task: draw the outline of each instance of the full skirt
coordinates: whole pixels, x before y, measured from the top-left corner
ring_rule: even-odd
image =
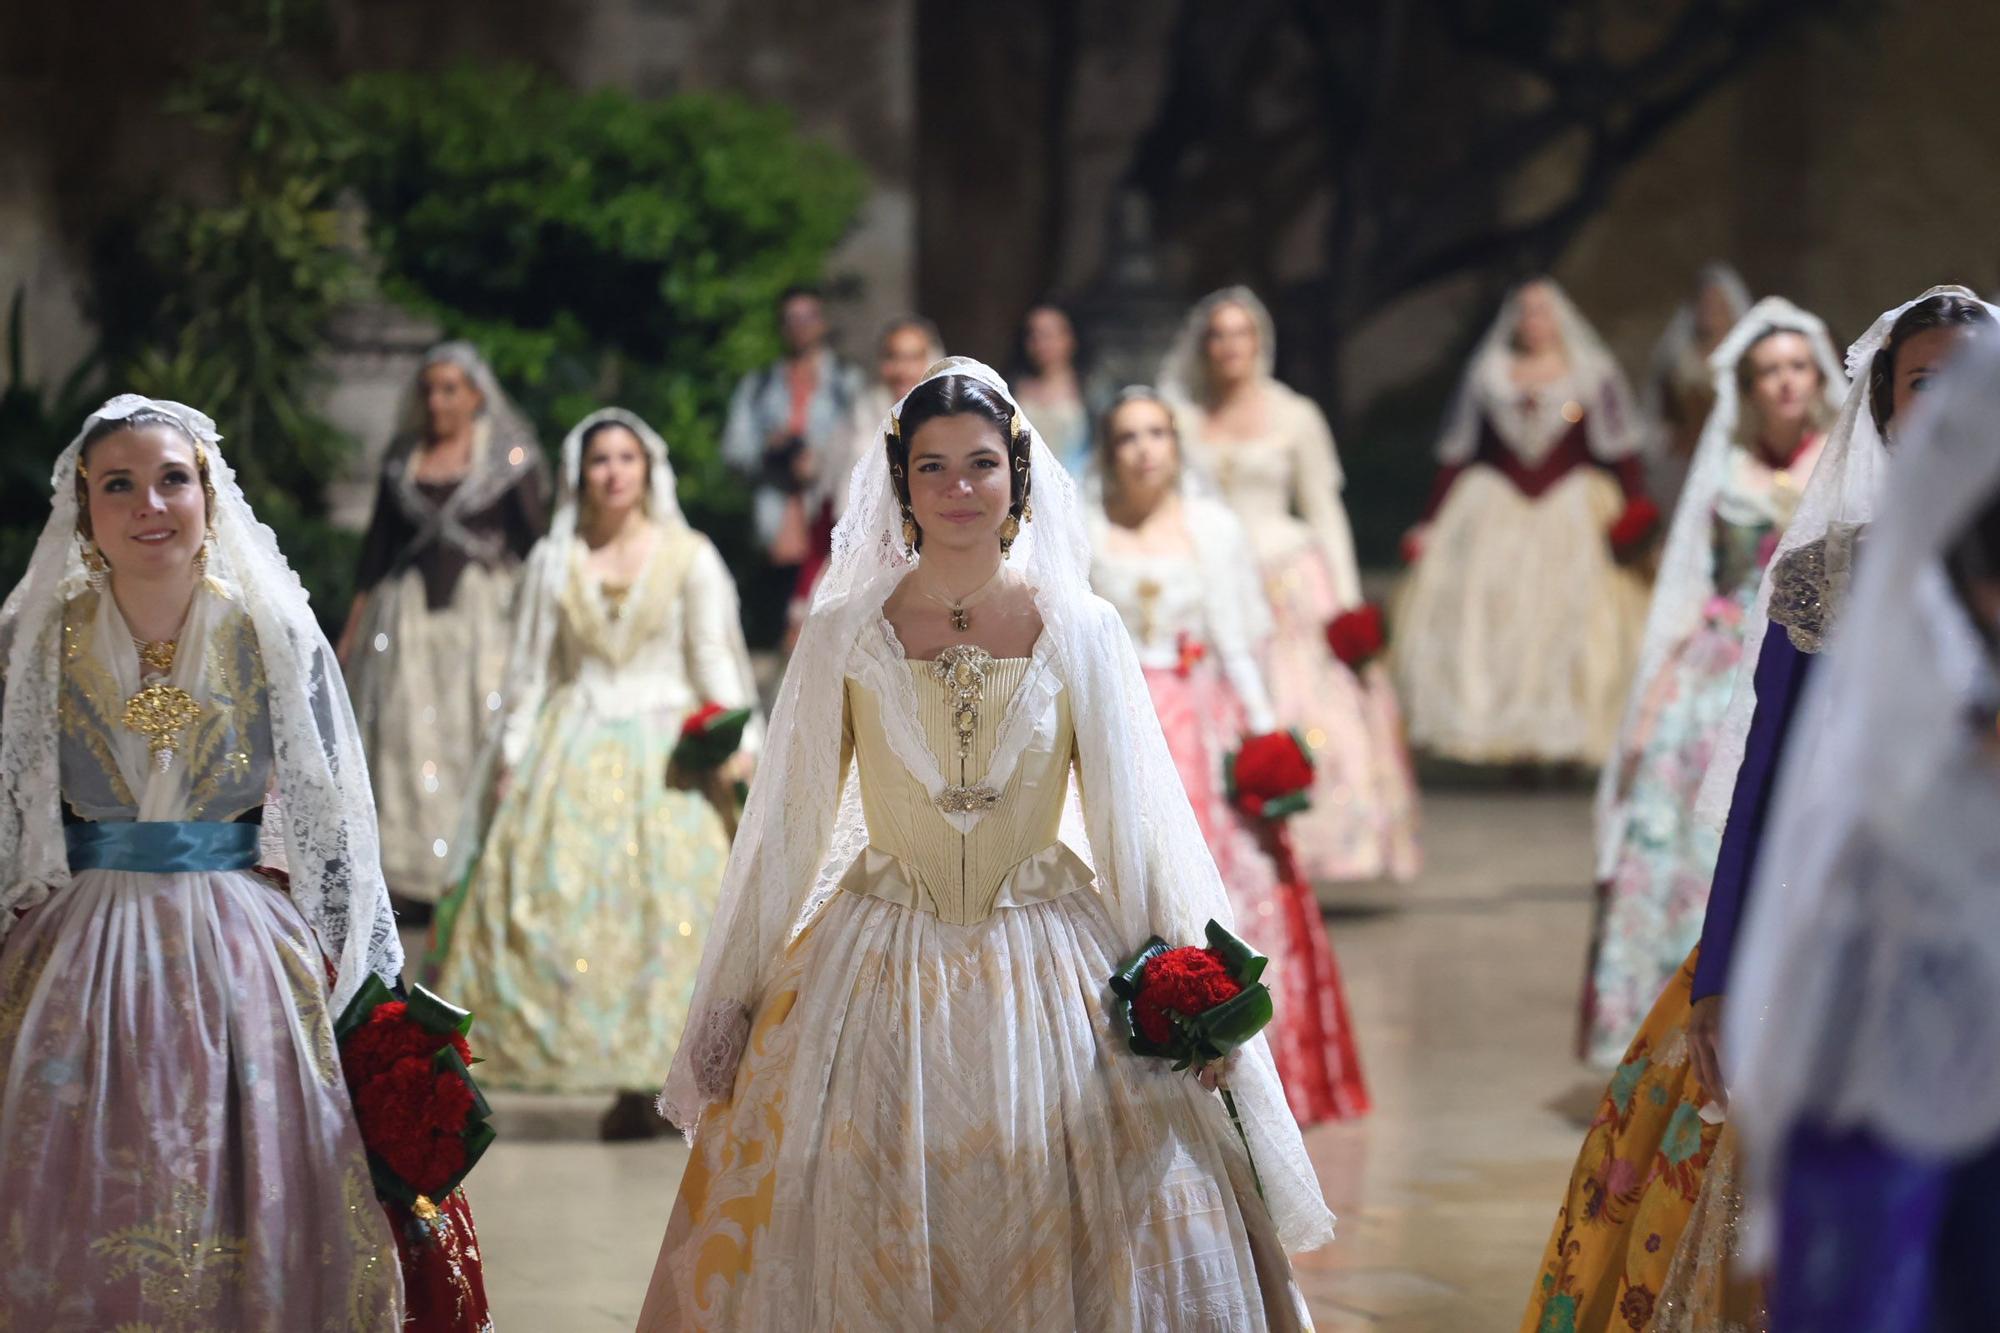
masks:
[[[841,892],[794,945],[759,1005],[731,1099],[704,1113],[640,1321],[641,1329],[1257,1330],[1307,1327],[1309,1322],[1221,1101],[1185,1075],[1131,1054],[1112,1031],[1104,983],[1125,951],[1097,894],[1086,889],[961,926],[876,898]]]
[[[1713,598],[1696,628],[1672,651],[1652,678],[1639,684],[1644,691],[1638,726],[1625,754],[1620,756],[1625,817],[1611,876],[1600,886],[1580,1026],[1580,1049],[1585,1060],[1608,1068],[1619,1056],[1684,957],[1699,941],[1720,846],[1720,833],[1696,816],[1695,807],[1719,728],[1729,704],[1743,650],[1742,623],[1755,589],[1754,581],[1734,596]]]
[[[1394,655],[1415,749],[1472,764],[1535,762],[1601,763],[1613,743],[1648,611],[1645,583],[1612,561],[1605,533],[1624,507],[1618,486],[1597,467],[1579,467],[1538,497],[1529,498],[1494,468],[1473,465],[1455,481],[1431,528],[1426,547],[1398,593]]]
[[[1286,829],[1256,830],[1228,801],[1222,767],[1228,754],[1240,744],[1244,731],[1242,708],[1219,669],[1207,659],[1182,670],[1148,668],[1144,675],[1170,751],[1231,902],[1239,931],[1272,959],[1264,978],[1273,992],[1275,1017],[1266,1031],[1292,1113],[1302,1126],[1365,1114],[1369,1102],[1335,958],[1313,889],[1298,873],[1282,840]]]
[[[1394,684],[1378,663],[1354,671],[1334,656],[1326,640],[1326,627],[1341,610],[1324,557],[1316,547],[1306,546],[1267,565],[1264,576],[1274,627],[1266,652],[1267,683],[1280,725],[1300,731],[1313,751],[1316,768],[1311,808],[1290,822],[1299,867],[1308,880],[1410,879],[1419,871],[1416,788]]]
[[[500,713],[517,572],[472,564],[464,570],[448,606],[430,610],[421,573],[413,569],[385,580],[369,596],[347,672],[375,796],[384,876],[397,895],[433,904],[446,893],[451,840],[458,834],[466,788],[484,737]]]
[[[665,774],[682,719],[652,715],[616,719],[591,716],[578,693],[552,697],[462,890],[441,911],[439,991],[476,1015],[481,1083],[491,1087],[585,1093],[648,1089],[671,1062],[720,890],[730,844],[721,817],[703,796],[667,787]]]
[[[246,872],[134,873],[93,869],[16,924],[0,953],[0,1327],[45,1333],[113,1329],[374,1333],[400,1325],[402,1296],[395,1242],[374,1192],[333,1039],[320,949],[286,893]]]
[[[1619,1064],[1586,1134],[1520,1327],[1522,1333],[1565,1333],[1652,1328],[1655,1317],[1670,1308],[1684,1313],[1692,1300],[1734,1308],[1741,1294],[1729,1287],[1727,1265],[1715,1263],[1717,1242],[1729,1245],[1740,1200],[1734,1195],[1734,1166],[1726,1166],[1715,1191],[1705,1189],[1723,1130],[1699,1114],[1711,1098],[1694,1073],[1687,1036],[1696,954],[1690,954],[1662,994]]]

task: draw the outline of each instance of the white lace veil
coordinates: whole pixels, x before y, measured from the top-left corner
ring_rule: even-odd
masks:
[[[1274,378],[1276,330],[1274,321],[1265,303],[1247,286],[1233,285],[1208,294],[1190,308],[1157,374],[1161,394],[1176,405],[1205,408],[1213,398],[1205,346],[1209,321],[1216,310],[1225,305],[1237,305],[1251,315],[1258,332],[1258,372],[1261,379]]]
[[[464,529],[460,516],[481,513],[509,489],[532,475],[546,476],[546,464],[530,421],[505,393],[487,362],[469,341],[447,341],[430,348],[405,390],[398,408],[398,430],[384,463],[400,487],[414,487],[409,461],[423,442],[426,425],[422,389],[422,371],[439,364],[458,365],[482,396],[475,420],[476,440],[470,471],[442,505],[435,506],[407,491],[402,492],[413,521],[422,524],[424,515],[435,509],[443,537],[482,557],[490,555],[481,541]]]
[[[844,682],[861,634],[879,623],[884,602],[917,562],[905,549],[885,448],[877,446],[857,463],[831,555],[773,710],[762,764],[738,833],[689,1012],[689,1023],[661,1096],[661,1112],[682,1127],[695,1127],[704,1104],[727,1089],[748,1020],[787,946],[829,901],[843,871],[868,840],[855,778],[840,784]],[[1032,522],[1023,523],[1009,566],[1031,589],[1064,685],[1071,692],[1084,790],[1089,792],[1084,847],[1109,913],[1135,948],[1154,932],[1172,941],[1198,941],[1207,919],[1232,920],[1228,902],[1172,764],[1132,648],[1116,612],[1089,591],[1090,544],[1075,484],[1030,425]],[[1268,1048],[1261,1038],[1247,1047],[1232,1079],[1275,1220],[1289,1248],[1310,1248],[1331,1236],[1332,1223],[1283,1095]],[[1002,377],[982,363],[954,356],[931,368],[924,381],[950,374],[974,378],[1013,400]]]
[[[1612,756],[1625,756],[1634,740],[1656,675],[1675,648],[1699,622],[1705,605],[1716,592],[1712,527],[1715,509],[1729,477],[1744,425],[1737,366],[1755,343],[1772,332],[1789,331],[1806,336],[1822,378],[1822,405],[1828,419],[1838,412],[1847,389],[1841,363],[1822,320],[1779,296],[1759,301],[1735,326],[1710,356],[1716,400],[1701,433],[1663,550],[1637,667]],[[1597,876],[1600,881],[1612,874],[1625,831],[1622,766],[1615,758],[1601,769],[1596,798]]]
[[[1957,284],[1930,288],[1916,298],[1884,312],[1848,350],[1846,364],[1849,380],[1847,397],[1823,447],[1799,505],[1763,575],[1755,601],[1744,625],[1743,652],[1727,712],[1715,734],[1709,764],[1696,803],[1696,817],[1718,830],[1726,823],[1756,704],[1755,671],[1769,623],[1773,573],[1788,553],[1833,534],[1851,536],[1871,520],[1887,473],[1888,452],[1874,421],[1870,367],[1897,323],[1911,308],[1943,294],[1976,301],[1973,292]],[[1845,567],[1832,571],[1844,588]],[[2000,308],[1986,307],[2000,321]]]
[[[1561,412],[1566,404],[1557,392],[1536,393],[1534,409],[1521,409],[1522,391],[1512,383],[1511,366],[1522,290],[1540,284],[1551,294],[1570,369],[1566,380],[1548,387],[1556,391],[1563,383],[1582,406],[1591,453],[1598,461],[1615,462],[1639,453],[1646,442],[1629,385],[1607,345],[1553,279],[1542,277],[1522,282],[1510,292],[1474,352],[1448,411],[1437,449],[1438,462],[1447,466],[1467,464],[1477,455],[1481,417],[1490,422],[1506,444],[1530,463],[1538,462],[1572,424]]]
[[[1740,320],[1748,311],[1752,301],[1744,280],[1731,265],[1717,260],[1701,266],[1689,297],[1676,308],[1651,352],[1646,380],[1640,389],[1643,415],[1656,436],[1648,447],[1657,455],[1667,447],[1667,428],[1664,421],[1665,387],[1685,361],[1695,353],[1700,335],[1698,307],[1701,296],[1710,289],[1721,289],[1729,305],[1732,321]]]
[[[281,824],[292,897],[337,968],[331,1006],[338,1013],[369,971],[393,983],[401,970],[402,953],[380,867],[376,818],[363,751],[336,660],[272,531],[254,516],[218,446],[220,438],[210,418],[184,405],[127,394],[112,398],[91,415],[55,463],[51,512],[25,574],[0,608],[0,637],[6,652],[5,702],[0,707],[0,865],[8,868],[0,892],[0,937],[14,922],[12,909],[34,906],[71,881],[61,811],[57,723],[64,605],[88,587],[77,538],[76,472],[83,440],[97,425],[145,413],[166,415],[203,448],[215,497],[209,576],[251,619],[267,681],[276,799],[267,814]]]
[[[1838,1129],[1861,1127],[1914,1154],[1960,1158],[1985,1148],[2000,1129],[2000,894],[2000,752],[1992,733],[2000,675],[1944,569],[1944,555],[2000,488],[2000,349],[1982,338],[1913,409],[1846,612],[1801,703],[1802,719],[1786,752],[1769,834],[1728,985],[1724,1048],[1735,1120],[1767,1200],[1789,1129],[1806,1117]]]

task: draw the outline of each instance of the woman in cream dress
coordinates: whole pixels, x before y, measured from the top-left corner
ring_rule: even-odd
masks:
[[[363,738],[380,818],[384,874],[393,892],[412,903],[435,904],[453,883],[449,872],[471,764],[502,705],[500,685],[521,562],[547,524],[547,466],[530,426],[504,395],[483,358],[467,343],[452,341],[428,352],[384,463],[373,515],[362,546],[356,596],[339,649]]]
[[[1551,280],[1526,281],[1510,295],[1467,369],[1438,448],[1440,470],[1424,520],[1406,541],[1415,561],[1397,597],[1393,652],[1415,749],[1471,764],[1544,763],[1598,765],[1610,750],[1631,676],[1648,605],[1643,579],[1615,561],[1609,534],[1630,501],[1645,495],[1640,428],[1623,375],[1600,340]]]
[[[685,719],[705,703],[744,708],[755,701],[733,582],[714,547],[681,516],[665,442],[640,419],[615,407],[585,417],[563,442],[561,499],[551,530],[529,559],[507,680],[508,710],[475,800],[497,804],[483,838],[466,838],[471,872],[439,918],[442,990],[479,1016],[483,1082],[493,1086],[568,1092],[628,1092],[650,1087],[673,1055],[730,849],[723,816],[700,793],[667,786],[667,767]],[[747,757],[739,755],[723,778],[747,777]],[[615,1132],[637,1132],[628,1110]]]
[[[1090,548],[1071,482],[988,367],[955,357],[940,364],[884,421],[883,447],[858,468],[833,558],[774,711],[761,781],[752,791],[686,1034],[662,1094],[663,1111],[696,1135],[641,1321],[641,1328],[1294,1330],[1306,1322],[1282,1249],[1320,1244],[1332,1227],[1262,1039],[1243,1048],[1229,1072],[1264,1193],[1218,1099],[1190,1077],[1129,1052],[1106,1010],[1106,977],[1151,934],[1188,942],[1231,912],[1177,780],[1122,624],[1086,587]]]
[[[1207,473],[1249,532],[1274,624],[1262,661],[1278,721],[1304,735],[1318,763],[1311,809],[1291,822],[1300,868],[1309,879],[1410,878],[1419,868],[1416,795],[1395,689],[1382,662],[1351,668],[1334,657],[1325,634],[1331,620],[1363,602],[1352,534],[1340,496],[1343,480],[1331,433],[1317,405],[1273,378],[1275,339],[1269,312],[1248,288],[1233,287],[1212,294],[1193,308],[1162,371],[1161,388],[1178,405],[1191,460]]]

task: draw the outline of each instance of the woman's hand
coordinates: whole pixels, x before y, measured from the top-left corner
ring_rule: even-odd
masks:
[[[1696,1000],[1692,1006],[1686,1032],[1694,1071],[1702,1087],[1716,1103],[1727,1109],[1727,1094],[1719,1061],[1719,1042],[1722,1019],[1722,995],[1715,995]]]
[[[1206,1089],[1212,1092],[1217,1091],[1225,1084],[1235,1068],[1238,1060],[1238,1052],[1232,1052],[1222,1060],[1205,1064],[1196,1073],[1197,1081]]]

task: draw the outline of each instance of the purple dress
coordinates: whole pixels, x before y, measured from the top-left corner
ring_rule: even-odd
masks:
[[[1838,1131],[1810,1120],[1795,1127],[1786,1153],[1778,1248],[1769,1303],[1773,1333],[1959,1333],[1992,1328],[2000,1305],[2000,1207],[2000,1144],[1966,1162],[1915,1156],[1895,1148],[1868,1131]],[[1800,650],[1784,632],[1765,637],[1756,669],[1756,708],[1735,787],[1707,910],[1692,993],[1695,1000],[1723,993],[1773,804],[1777,772],[1804,687],[1818,657]]]

